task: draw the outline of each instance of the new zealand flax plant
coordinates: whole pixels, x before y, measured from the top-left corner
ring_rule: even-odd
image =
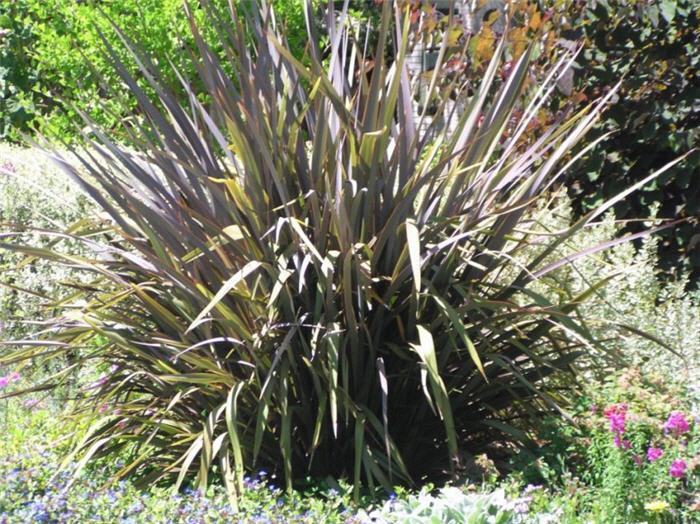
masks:
[[[502,41],[479,85],[437,84],[446,42],[426,95],[446,118],[431,120],[414,113],[414,80],[406,66],[408,14],[399,3],[383,2],[375,53],[359,42],[345,10],[327,4],[328,49],[322,49],[309,4],[306,10],[308,41],[306,58],[292,56],[266,2],[236,5],[221,14],[202,1],[218,37],[216,54],[200,35],[188,3],[184,4],[196,46],[190,53],[199,76],[192,80],[180,76],[190,104],[179,105],[157,68],[132,40],[120,33],[133,58],[132,67],[119,61],[111,43],[104,42],[114,67],[139,104],[140,113],[118,132],[101,129],[86,118],[85,147],[67,155],[45,143],[45,150],[105,212],[53,236],[81,240],[93,255],[81,257],[15,245],[9,231],[2,246],[95,273],[93,283],[73,283],[75,290],[39,340],[14,342],[3,363],[69,357],[67,368],[50,382],[61,382],[72,370],[95,362],[110,373],[80,395],[76,415],[93,421],[74,451],[80,462],[119,452],[128,458],[118,476],[134,475],[145,483],[168,481],[205,487],[214,475],[224,480],[234,501],[246,473],[259,468],[280,472],[290,490],[296,478],[348,477],[356,486],[390,486],[457,474],[469,458],[497,442],[529,446],[528,430],[543,414],[556,410],[575,380],[571,363],[592,348],[592,337],[576,314],[576,305],[598,287],[553,303],[530,288],[533,282],[556,285],[548,274],[574,257],[556,260],[555,251],[575,232],[615,203],[609,202],[566,230],[543,236],[529,220],[531,208],[576,158],[571,152],[598,117],[613,91],[581,112],[566,116],[530,143],[524,142],[526,127],[575,57],[567,51],[538,84],[527,79],[531,46],[501,75]],[[140,85],[146,80],[158,96],[150,100]]]

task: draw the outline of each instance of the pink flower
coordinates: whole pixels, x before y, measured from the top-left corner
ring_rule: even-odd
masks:
[[[683,433],[689,431],[689,426],[686,419],[681,412],[677,411],[673,411],[669,416],[664,426],[664,432],[667,433],[670,431],[673,431],[674,435],[678,436]]]
[[[610,424],[610,431],[614,433],[618,433],[620,434],[624,433],[625,429],[625,413],[624,412],[620,413],[616,413],[612,414],[608,417]]]
[[[643,463],[642,457],[638,455],[634,454],[632,454],[633,459],[637,467],[641,467]]]
[[[612,414],[621,413],[626,413],[628,406],[626,403],[622,403],[618,404],[614,404],[609,406],[605,408],[603,412],[606,417],[608,417]]]
[[[683,459],[676,459],[672,464],[669,471],[670,476],[676,478],[681,478],[684,476],[684,472],[687,467],[687,465]]]
[[[627,450],[631,449],[631,443],[627,440],[622,440],[620,435],[622,435],[619,433],[615,433],[613,438],[613,442],[615,447],[620,448]]]
[[[659,448],[649,447],[647,451],[647,459],[649,462],[653,462],[658,459],[663,455],[663,450]]]
[[[592,414],[597,414],[598,408],[598,406],[594,404],[595,405],[591,405],[590,410]]]
[[[24,402],[24,407],[29,408],[33,407],[37,405],[39,401],[35,399],[29,399]]]
[[[2,377],[0,377],[0,387],[5,387],[9,383],[13,381],[19,380],[21,377],[20,373],[14,372],[10,374]]]
[[[625,430],[627,404],[614,404],[604,409],[604,415],[608,418],[610,425],[610,431],[613,433],[622,434]]]
[[[108,378],[105,374],[96,381],[92,383],[91,384],[87,389],[92,389],[97,388],[103,385],[107,382]]]

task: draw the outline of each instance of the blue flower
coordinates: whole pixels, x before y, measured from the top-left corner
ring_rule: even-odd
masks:
[[[106,499],[107,498],[111,503],[115,503],[118,499],[114,492],[111,490],[109,490],[105,492]]]

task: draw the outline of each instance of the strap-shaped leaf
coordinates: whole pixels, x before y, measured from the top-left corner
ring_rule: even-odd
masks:
[[[420,235],[417,226],[411,221],[407,220],[405,224],[408,250],[411,267],[416,294],[420,293],[421,289],[421,267],[420,244]]]
[[[210,301],[206,307],[200,312],[187,329],[185,333],[189,332],[197,326],[201,321],[230,291],[256,270],[261,267],[262,263],[257,261],[250,261],[244,265],[241,269],[228,279]]]
[[[426,368],[431,387],[436,404],[444,425],[450,456],[455,459],[458,455],[457,438],[449,396],[442,378],[439,373],[433,338],[430,332],[423,325],[418,325],[419,343],[411,345],[419,356]]]
[[[242,444],[238,429],[238,398],[240,394],[246,386],[245,382],[241,381],[233,385],[229,391],[226,404],[225,417],[227,429],[233,455],[235,485],[238,493],[242,493],[243,489],[243,483],[244,465]]]
[[[447,321],[450,322],[451,327],[455,328],[457,332],[468,351],[473,362],[484,378],[488,382],[480,357],[474,344],[468,335],[466,327],[455,310],[446,302],[438,296],[432,294],[431,296],[445,316]]]

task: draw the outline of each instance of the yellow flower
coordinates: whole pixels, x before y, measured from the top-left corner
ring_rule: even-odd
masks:
[[[644,508],[651,511],[656,512],[662,512],[668,508],[669,508],[669,504],[667,502],[663,501],[654,501],[644,505]]]

